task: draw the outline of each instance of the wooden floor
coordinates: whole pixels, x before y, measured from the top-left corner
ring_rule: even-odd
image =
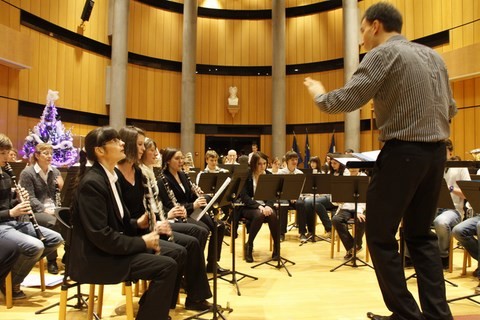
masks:
[[[229,305],[233,310],[231,314],[223,313],[227,319],[255,320],[266,319],[302,319],[343,320],[366,319],[366,311],[372,311],[379,314],[388,315],[388,311],[384,305],[373,270],[367,267],[353,268],[346,265],[333,272],[329,270],[343,262],[344,249],[337,253],[335,259],[330,259],[330,244],[323,241],[299,246],[297,230],[295,229],[287,233],[286,241],[282,243],[282,256],[295,262],[295,265],[286,264],[293,277],[289,277],[285,269],[264,265],[254,269],[241,258],[241,236],[237,239],[236,270],[257,277],[259,280],[244,279],[239,282],[241,296],[237,295],[235,287],[226,281],[218,280],[218,303],[223,306]],[[35,288],[23,288],[29,299],[14,302],[14,308],[6,310],[3,295],[0,300],[0,318],[5,320],[24,319],[56,319],[58,315],[58,308],[51,309],[40,315],[34,315],[35,311],[59,301],[60,288],[56,287],[43,292]],[[472,294],[478,282],[471,274],[475,266],[469,268],[467,276],[460,276],[463,257],[461,250],[456,250],[454,254],[454,273],[445,272],[445,277],[458,285],[458,289],[447,284],[447,299]],[[106,286],[103,319],[125,319],[125,305],[120,286]],[[456,319],[480,319],[480,305],[464,300],[449,304]],[[254,256],[257,263],[270,258],[268,226],[264,225],[255,243]],[[181,304],[169,313],[173,319],[183,319],[196,313],[184,310],[183,305],[185,296],[181,295]],[[85,319],[87,311],[68,308],[67,319]],[[231,255],[228,247],[224,245],[220,264],[224,267],[231,267]],[[416,279],[408,281],[410,291],[417,297]],[[365,259],[365,249],[358,254],[360,258]],[[212,319],[211,313],[201,318]],[[413,274],[413,270],[406,270],[407,275]],[[81,290],[86,294],[89,288],[85,287]],[[74,294],[73,290],[69,290],[69,296]],[[230,237],[225,237],[225,241],[230,241]]]

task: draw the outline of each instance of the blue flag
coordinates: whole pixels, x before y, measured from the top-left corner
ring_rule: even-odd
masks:
[[[334,135],[335,131],[333,131],[330,144],[329,148],[328,153],[335,153],[336,151],[335,143],[335,139]]]
[[[304,168],[309,168],[310,154],[310,148],[309,144],[308,131],[306,133],[305,151],[305,157]]]
[[[298,156],[298,164],[300,164],[304,161],[303,160],[302,158],[298,147],[295,132],[294,135],[292,146],[292,151],[296,152]]]

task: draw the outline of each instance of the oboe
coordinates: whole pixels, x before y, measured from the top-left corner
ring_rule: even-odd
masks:
[[[149,217],[149,230],[154,232],[157,213],[162,222],[166,220],[163,210],[163,206],[159,203],[152,186],[155,182],[154,179],[150,179],[147,175],[148,174],[145,170],[149,170],[142,168],[142,171],[145,195],[145,199],[148,217]],[[172,232],[169,236],[168,241],[173,242],[174,237]]]
[[[9,163],[7,163],[4,168],[6,173],[10,176],[13,183],[18,193],[21,202],[28,200],[28,195],[25,200],[22,190],[19,184],[17,184],[16,177]],[[29,204],[28,210],[28,214],[27,212],[30,222],[31,222],[36,234],[37,238],[42,241],[45,241],[46,238],[45,238],[40,229],[38,223],[32,210]]]
[[[168,181],[162,171],[159,175],[162,181],[163,185],[164,185],[170,200],[172,201],[173,206],[179,206],[179,204],[172,189],[170,187]],[[179,217],[175,218],[175,222],[187,222],[187,219],[185,218],[177,218]]]

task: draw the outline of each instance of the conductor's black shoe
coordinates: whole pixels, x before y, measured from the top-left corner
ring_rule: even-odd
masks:
[[[48,273],[53,274],[58,274],[59,270],[58,271],[58,266],[56,262],[57,261],[48,261],[47,263],[47,267]]]
[[[220,274],[225,273],[229,271],[231,270],[220,267],[217,262],[217,273]],[[206,267],[207,274],[208,273],[213,273],[213,264],[209,263],[208,263]]]
[[[367,315],[368,318],[374,320],[388,320],[392,317],[388,316],[384,316],[373,314],[372,312],[368,312]]]
[[[190,300],[187,296],[187,298],[185,302],[185,309],[189,310],[202,311],[208,310],[212,307],[212,303],[211,303],[206,300],[194,301]]]

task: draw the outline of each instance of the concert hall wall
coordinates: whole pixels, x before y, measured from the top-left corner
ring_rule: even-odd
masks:
[[[113,111],[106,104],[106,70],[110,63],[110,41],[108,35],[108,1],[97,1],[84,30],[78,28],[84,0],[44,0],[40,1],[0,0],[0,24],[12,35],[18,34],[27,39],[12,48],[0,45],[0,57],[27,54],[30,70],[0,64],[0,131],[11,137],[16,147],[20,148],[29,129],[36,125],[43,109],[48,89],[58,90],[61,98],[57,101],[62,120],[67,128],[73,126],[73,134],[81,136],[96,126],[108,123],[108,114]],[[219,1],[224,7],[219,9],[200,7],[197,25],[197,49],[196,106],[195,165],[203,165],[206,135],[245,135],[257,139],[263,151],[270,154],[272,144],[271,125],[273,111],[271,67],[272,59],[271,0]],[[294,131],[303,154],[307,129],[312,155],[325,156],[334,128],[337,151],[344,150],[343,115],[327,115],[317,110],[303,85],[303,77],[310,76],[322,80],[328,90],[341,86],[343,82],[343,25],[341,1],[334,0],[323,3],[319,1],[286,0],[287,11],[286,30],[286,99],[287,149],[291,148]],[[160,146],[180,146],[181,69],[183,16],[181,12],[183,1],[140,1],[130,1],[128,44],[129,56],[127,94],[127,122],[144,127]],[[450,73],[455,75],[452,87],[460,110],[452,125],[452,133],[457,155],[469,160],[468,150],[480,147],[480,70],[478,58],[471,58],[480,44],[480,2],[475,0],[391,0],[404,14],[404,36],[431,46],[446,57]],[[380,148],[371,102],[361,109],[361,152]],[[237,85],[240,110],[233,118],[227,110],[228,88]],[[376,0],[360,0],[358,4],[361,12]]]

